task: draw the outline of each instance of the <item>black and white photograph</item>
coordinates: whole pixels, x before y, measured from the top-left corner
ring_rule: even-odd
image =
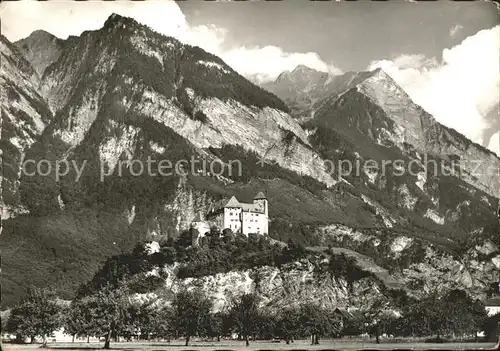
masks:
[[[259,0],[237,1],[169,0],[117,1],[26,0],[0,2],[0,157],[1,350],[49,350],[237,351],[338,350],[500,350],[500,6],[495,1],[357,1]]]

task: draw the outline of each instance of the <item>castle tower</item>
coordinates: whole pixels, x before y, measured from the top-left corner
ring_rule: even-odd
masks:
[[[258,226],[257,224],[258,229],[258,233],[265,234],[263,235],[268,235],[269,231],[268,226],[269,217],[268,216],[268,201],[265,195],[261,191],[253,199],[253,203],[255,207],[258,211],[263,213],[257,215]]]
[[[267,218],[268,216],[268,201],[265,195],[261,192],[259,192],[253,199],[253,203],[258,206],[259,209],[264,213]]]

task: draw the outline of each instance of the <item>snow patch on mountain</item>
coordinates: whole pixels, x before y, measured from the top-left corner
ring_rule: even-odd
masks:
[[[402,199],[402,201],[401,205],[405,208],[412,210],[413,210],[418,200],[418,198],[412,195],[407,185],[403,184],[398,188],[398,192]]]
[[[395,253],[400,253],[408,247],[413,243],[413,239],[404,236],[400,236],[396,238],[392,241],[391,247],[391,251]]]
[[[445,221],[445,218],[440,216],[435,210],[431,209],[427,209],[426,213],[424,215],[425,218],[429,218],[430,219],[436,223],[440,225],[443,225]]]
[[[200,60],[196,63],[199,64],[209,68],[215,68],[227,74],[231,72],[229,71],[221,65],[217,63],[206,61]]]
[[[147,42],[147,38],[145,36],[141,35],[133,35],[130,39],[131,42],[135,49],[139,51],[141,53],[147,56],[156,58],[158,61],[162,66],[163,68],[163,57],[159,54],[158,50],[156,50],[150,47]]]
[[[129,225],[132,224],[133,220],[135,219],[136,213],[136,207],[134,204],[128,213],[127,216],[127,221]]]
[[[426,172],[422,171],[417,174],[417,181],[414,183],[424,192],[425,192],[424,187],[427,181],[427,176]]]
[[[145,245],[146,252],[150,255],[155,253],[160,252],[160,246],[158,242],[154,241],[147,243]]]
[[[26,207],[22,206],[11,206],[4,204],[0,203],[3,206],[0,206],[0,217],[2,220],[6,220],[10,218],[14,218],[21,215],[30,213],[29,212],[29,211]],[[0,183],[3,179],[2,176],[1,178],[0,176]],[[1,234],[2,227],[0,227],[0,232]]]
[[[379,215],[383,218],[384,224],[387,228],[392,228],[396,222],[392,217],[388,211],[384,209],[381,205],[362,194],[361,197],[364,202],[374,208],[377,215]]]
[[[500,269],[500,255],[496,255],[498,256],[492,258],[492,262],[499,271]]]
[[[59,194],[57,198],[59,207],[60,210],[64,210],[65,206],[65,204],[61,196],[61,194]]]
[[[135,151],[136,138],[141,129],[131,126],[121,126],[120,130],[116,127],[114,136],[109,136],[99,147],[99,152],[100,160],[102,165],[107,164],[110,171],[114,170],[120,156],[124,153],[130,159]]]
[[[163,154],[166,150],[166,148],[162,146],[155,142],[151,141],[150,141],[149,145],[151,149],[152,150],[157,153],[159,154]]]

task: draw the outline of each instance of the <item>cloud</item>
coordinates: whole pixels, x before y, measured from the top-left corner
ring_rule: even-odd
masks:
[[[449,33],[450,37],[455,38],[455,36],[465,27],[461,26],[463,25],[457,24],[450,28],[450,29]]]
[[[488,148],[493,151],[496,152],[497,155],[500,155],[500,132],[495,132],[497,133],[492,136],[491,136]]]
[[[176,35],[185,31],[186,24],[184,16],[175,2],[171,1],[149,1],[141,2],[123,1],[105,2],[97,1],[75,2],[47,1],[41,2],[29,0],[14,2],[3,2],[0,6],[0,14],[2,19],[1,26],[2,33],[11,41],[15,41],[27,36],[36,29],[42,29],[64,39],[71,35],[77,35],[86,30],[95,30],[101,28],[108,17],[114,12],[124,16],[132,17],[155,28],[161,32]]]
[[[225,49],[227,30],[211,25],[191,26],[175,1],[159,0],[144,1],[82,2],[32,1],[4,2],[0,4],[1,32],[13,42],[27,36],[34,30],[43,29],[61,38],[79,34],[85,30],[100,29],[112,12],[131,17],[163,34],[175,37],[184,42],[199,46],[223,59],[239,73],[259,83],[274,80],[283,70],[293,70],[297,65],[302,64],[317,70],[339,74],[340,70],[314,53],[285,52],[282,48],[274,46],[254,47],[238,46]],[[388,73],[409,93],[413,100],[435,116],[440,122],[457,130],[473,140],[491,148],[500,154],[493,137],[499,130],[498,115],[493,112],[498,111],[499,79],[498,53],[499,47],[500,25],[467,38],[453,48],[444,50],[441,60],[420,55],[401,55],[393,59],[372,62],[370,69],[381,67]],[[460,25],[452,27],[456,35]]]
[[[500,155],[499,145],[492,140],[492,136],[499,131],[498,104],[500,93],[500,71],[498,61],[498,53],[500,49],[500,25],[490,29],[481,31],[465,39],[458,45],[443,51],[441,62],[435,58],[428,58],[423,55],[402,55],[392,60],[373,61],[367,69],[383,68],[410,95],[412,99],[435,117],[439,122],[456,130]]]
[[[71,35],[78,35],[85,30],[93,30],[101,28],[108,17],[113,13],[133,18],[163,34],[175,37],[183,42],[200,47],[220,57],[241,74],[259,83],[274,80],[285,70],[293,70],[299,63],[324,72],[340,73],[341,71],[331,64],[326,64],[316,53],[295,53],[285,52],[280,48],[275,46],[255,47],[233,47],[229,49],[224,48],[227,31],[212,25],[190,26],[181,10],[175,1],[163,0],[149,0],[147,1],[111,1],[107,2],[87,1],[78,2],[36,1],[4,2],[0,5],[1,27],[2,32],[10,41],[16,41],[27,36],[36,29],[42,29],[64,39]]]
[[[307,66],[318,71],[329,72],[332,74],[342,74],[341,70],[332,65],[327,64],[315,53],[310,52],[306,53],[292,53],[284,52],[281,48],[274,46],[267,46],[263,47],[256,47],[250,48],[242,47],[229,50],[221,53],[221,57],[238,72],[246,76],[259,83],[275,80],[279,74],[286,70],[290,71],[300,64]]]

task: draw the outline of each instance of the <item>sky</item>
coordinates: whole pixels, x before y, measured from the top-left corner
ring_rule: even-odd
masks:
[[[33,30],[43,29],[63,39],[70,35],[79,35],[82,31],[100,28],[108,16],[114,12],[134,18],[160,32],[169,35],[218,55],[237,71],[258,83],[274,80],[283,70],[293,70],[297,64],[304,64],[312,68],[337,74],[353,70],[358,71],[381,67],[407,91],[413,100],[436,117],[438,121],[456,130],[500,155],[500,119],[498,102],[500,97],[499,53],[500,49],[500,23],[498,10],[492,2],[374,2],[370,1],[342,2],[293,0],[267,2],[261,1],[237,2],[171,1],[155,0],[138,2],[118,1],[109,2],[93,1],[79,2],[55,0],[42,2],[26,1],[1,3],[0,8],[2,34],[12,41],[28,36]]]

